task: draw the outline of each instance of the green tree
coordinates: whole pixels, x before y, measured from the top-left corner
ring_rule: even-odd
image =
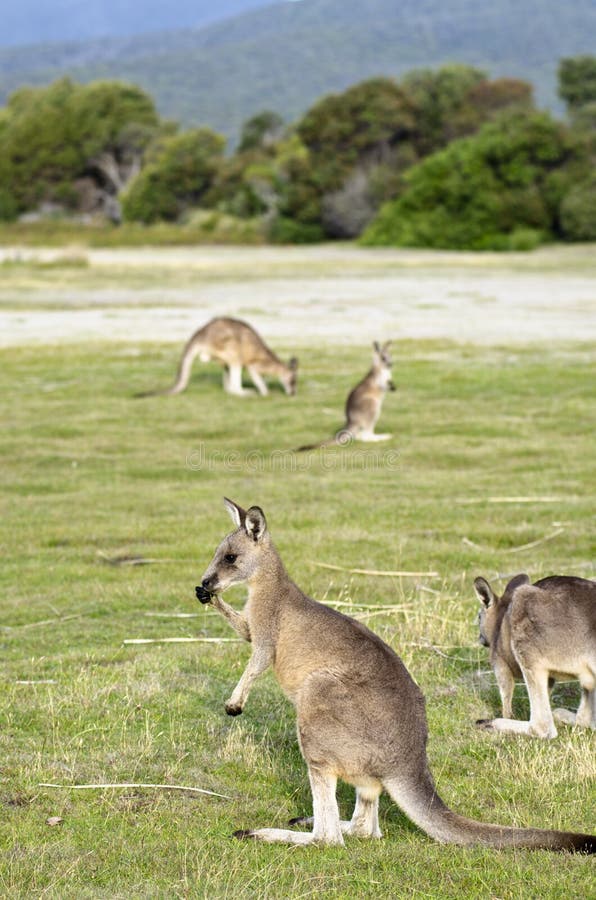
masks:
[[[363,243],[370,244],[464,249],[509,248],[521,230],[526,237],[530,228],[535,241],[552,234],[557,230],[558,209],[549,192],[549,180],[553,172],[569,163],[578,151],[576,142],[566,128],[546,113],[507,112],[487,124],[474,136],[452,142],[447,148],[430,156],[410,170],[406,177],[407,187],[401,197],[385,206],[363,235]]]
[[[202,201],[204,205],[216,207],[222,211],[243,218],[249,218],[260,215],[270,219],[277,209],[280,180],[280,170],[277,162],[278,148],[285,141],[283,119],[275,112],[263,111],[244,122],[240,143],[235,153],[221,161],[212,186]]]
[[[44,89],[22,88],[10,97],[7,107],[7,122],[1,152],[5,166],[9,171],[19,211],[33,209],[43,200],[53,200],[57,191],[66,183],[71,183],[83,173],[85,160],[71,127],[69,107],[77,87],[68,79],[63,79]]]
[[[122,196],[124,218],[149,223],[162,219],[176,221],[185,210],[198,205],[212,184],[225,148],[225,138],[205,128],[200,128],[164,138],[148,153],[147,163]]]
[[[18,202],[14,192],[10,162],[7,155],[0,150],[0,221],[9,221],[15,219],[18,214]],[[5,110],[0,110],[0,149],[6,146],[8,123],[8,118]]]
[[[419,153],[423,156],[433,152],[446,144],[453,139],[475,130],[478,124],[478,118],[468,99],[471,90],[486,82],[486,74],[480,70],[466,65],[452,64],[435,70],[427,69],[412,70],[402,80],[401,85],[415,113],[415,142]]]
[[[471,87],[467,94],[466,101],[476,112],[476,129],[482,123],[495,116],[505,109],[519,109],[530,111],[533,107],[533,89],[531,84],[523,80],[507,78],[482,81]]]
[[[380,155],[389,148],[408,138],[414,129],[414,119],[412,107],[404,91],[392,79],[376,78],[358,84],[342,93],[327,96],[313,106],[298,123],[296,129],[301,140],[309,152],[314,176],[322,191],[338,189],[352,168],[364,158]]]
[[[273,224],[272,233],[276,240],[319,240],[326,236],[349,236],[358,232],[374,213],[380,198],[385,199],[386,186],[395,182],[402,144],[407,143],[414,124],[412,111],[403,91],[392,79],[376,78],[355,85],[342,93],[329,95],[314,105],[296,125],[296,136],[303,151],[287,159],[283,167],[282,187],[278,207],[279,222]],[[352,197],[357,201],[358,213],[354,215]]]
[[[472,134],[485,122],[507,107],[521,107],[527,109],[532,108],[532,88],[528,83],[513,79],[488,80],[484,72],[471,66],[459,64],[450,64],[435,70],[427,69],[413,70],[405,76],[401,83],[414,109],[416,122],[414,141],[419,155],[423,157],[445,146],[454,139]]]
[[[571,112],[575,112],[581,107],[589,103],[596,102],[596,56],[584,55],[560,59],[558,70],[558,89],[559,95],[564,101]]]
[[[596,176],[592,175],[583,181],[574,184],[562,199],[560,211],[561,230],[564,237],[571,241],[596,241]]]
[[[278,142],[282,138],[284,127],[284,120],[277,112],[265,110],[248,119],[243,125],[238,149],[240,153],[250,150],[266,148]]]
[[[404,173],[423,157],[446,145],[455,137],[474,133],[485,122],[507,108],[530,110],[532,106],[531,87],[524,82],[510,79],[487,80],[483,72],[470,66],[450,65],[437,70],[414,70],[399,83],[387,78],[369,79],[341,93],[327,96],[313,106],[297,124],[296,131],[307,152],[307,161],[301,160],[290,168],[278,209],[287,233],[289,219],[299,224],[304,233],[344,238],[358,236],[383,203],[400,195],[404,187]]]
[[[18,211],[33,209],[42,201],[66,201],[75,208],[77,204],[76,182],[80,179],[91,179],[105,198],[115,199],[118,192],[139,168],[143,150],[159,127],[159,120],[152,101],[142,90],[134,86],[118,82],[98,82],[87,85],[78,85],[65,77],[46,88],[22,88],[10,97],[3,116],[3,139],[0,146],[0,170],[9,178]]]

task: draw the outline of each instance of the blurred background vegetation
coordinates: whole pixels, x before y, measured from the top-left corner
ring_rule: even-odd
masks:
[[[112,227],[127,223],[176,223],[190,242],[194,235],[212,239],[290,243],[358,239],[366,244],[464,249],[530,249],[546,241],[596,241],[596,56],[574,56],[559,61],[559,94],[567,113],[561,118],[535,107],[531,84],[515,78],[491,78],[474,66],[452,63],[436,69],[414,69],[399,79],[375,77],[321,98],[294,122],[286,122],[274,110],[263,110],[245,121],[236,148],[226,155],[226,138],[207,127],[183,128],[158,114],[153,98],[138,86],[118,81],[93,81],[84,85],[65,77],[43,87],[22,87],[11,94],[0,114],[0,219],[6,222],[73,221]]]

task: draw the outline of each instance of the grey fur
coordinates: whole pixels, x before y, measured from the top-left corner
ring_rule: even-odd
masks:
[[[395,386],[391,378],[392,361],[389,352],[390,340],[381,347],[376,340],[373,344],[373,364],[366,376],[352,389],[346,401],[345,412],[345,425],[333,437],[297,448],[297,452],[315,449],[332,444],[346,444],[353,440],[369,442],[383,441],[390,438],[391,434],[377,434],[374,430],[381,413],[382,404],[386,392],[395,390]]]
[[[270,349],[252,326],[241,320],[229,317],[217,317],[195,332],[185,346],[175,382],[169,389],[141,393],[136,396],[144,397],[162,394],[171,395],[180,393],[188,386],[193,362],[197,355],[204,363],[214,359],[224,365],[223,386],[228,393],[242,395],[252,392],[242,387],[242,368],[246,368],[259,394],[267,395],[268,389],[262,375],[277,376],[288,396],[296,394],[298,361],[294,357],[286,364]]]
[[[572,576],[551,576],[531,584],[527,575],[519,575],[512,578],[499,599],[485,578],[475,578],[474,587],[481,604],[479,619],[481,643],[490,648],[490,657],[500,691],[503,717],[490,720],[480,720],[478,724],[490,730],[531,735],[543,738],[557,737],[555,721],[596,729],[596,582]],[[576,714],[564,709],[551,710],[548,693],[549,687],[556,680],[569,677],[579,679],[583,694]],[[514,720],[512,710],[512,697],[515,678],[525,680],[530,702],[530,722]]]
[[[248,664],[225,706],[228,715],[241,715],[255,679],[271,665],[280,685],[296,709],[299,744],[307,765],[313,800],[312,821],[312,831],[296,831],[289,828],[254,828],[236,833],[240,837],[297,844],[342,844],[345,834],[379,839],[378,798],[384,788],[412,821],[437,840],[465,845],[482,844],[497,848],[522,847],[595,852],[596,836],[544,830],[515,828],[479,823],[452,812],[437,795],[426,754],[427,731],[424,697],[397,654],[366,626],[306,596],[288,575],[270,537],[263,511],[255,505],[246,511],[231,501],[225,500],[236,529],[222,540],[202,579],[202,592],[215,594],[212,603],[243,639],[251,642],[252,651]],[[356,805],[351,821],[340,821],[335,792],[338,778],[356,786]],[[246,582],[249,599],[240,614],[219,597],[230,585]]]

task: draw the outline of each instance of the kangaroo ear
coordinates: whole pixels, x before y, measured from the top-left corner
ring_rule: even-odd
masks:
[[[482,577],[477,577],[474,582],[474,588],[477,596],[486,608],[495,603],[497,599],[489,583]]]
[[[298,367],[298,362],[299,362],[297,357],[292,357],[289,361],[289,367],[291,371],[297,371]]]
[[[246,516],[246,511],[228,498],[224,497],[224,504],[236,527],[241,527],[244,525]]]
[[[390,348],[392,342],[391,340],[387,340],[382,346],[382,352],[387,352]]]
[[[267,530],[267,525],[264,513],[260,507],[256,506],[252,506],[247,510],[244,525],[247,534],[256,542],[261,541]]]
[[[373,344],[373,349],[375,352],[375,353],[379,354],[381,353],[381,349],[378,341],[374,341]]]
[[[513,593],[515,589],[523,585],[531,583],[527,574],[520,574],[513,577],[509,582],[505,590],[506,593]]]

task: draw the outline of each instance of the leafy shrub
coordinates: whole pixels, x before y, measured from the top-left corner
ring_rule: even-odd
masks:
[[[10,183],[13,200],[18,212],[33,209],[43,202],[60,202],[69,206],[76,204],[76,193],[72,185],[79,177],[92,176],[99,187],[114,196],[138,163],[143,150],[157,129],[159,122],[152,99],[137,87],[120,82],[100,81],[87,85],[79,85],[65,77],[45,88],[22,88],[11,95],[0,122],[0,171],[3,183]]]
[[[263,221],[257,217],[250,219],[229,215],[216,210],[194,209],[189,211],[183,216],[182,227],[190,229],[215,242],[222,243],[243,243],[252,244],[264,242],[265,237]]]
[[[544,233],[536,229],[519,226],[514,229],[511,233],[499,233],[487,234],[477,241],[474,249],[484,251],[497,251],[501,252],[510,251],[530,251],[535,249],[547,240],[547,238]]]
[[[278,201],[275,183],[277,175],[275,165],[269,155],[257,149],[236,154],[221,161],[210,187],[201,200],[202,205],[209,208],[216,208],[222,211],[241,218],[252,218],[268,211]]]
[[[253,116],[246,121],[243,126],[238,151],[242,153],[248,150],[265,148],[274,144],[281,139],[284,129],[284,122],[282,117],[274,111],[265,110]]]
[[[315,243],[324,240],[325,235],[321,225],[314,223],[304,223],[281,216],[275,219],[272,224],[269,231],[269,239],[275,243],[284,244],[300,244]]]
[[[7,186],[2,185],[0,188],[0,221],[10,222],[16,219],[19,211],[17,201],[14,195]]]
[[[591,179],[572,187],[562,200],[560,212],[561,228],[564,238],[573,241],[596,241],[596,178],[592,177]]]
[[[576,110],[589,103],[596,101],[596,56],[590,55],[582,55],[560,59],[558,69],[559,95],[565,102],[571,111]]]
[[[556,228],[555,216],[545,186],[549,174],[572,158],[574,146],[566,129],[545,113],[524,114],[509,111],[487,124],[474,136],[453,142],[444,150],[432,155],[414,167],[405,175],[406,189],[398,199],[385,205],[363,235],[362,242],[368,244],[464,249],[511,248],[510,238],[501,241],[499,236],[518,235],[512,243],[534,243],[539,235],[546,240]],[[532,239],[526,229],[531,229]]]
[[[508,241],[509,245],[507,249],[514,251],[529,251],[535,249],[546,240],[546,236],[540,231],[528,227],[518,226],[511,233],[508,237]]]
[[[149,162],[141,171],[121,198],[123,214],[126,220],[150,223],[160,220],[176,220],[187,209],[198,204],[212,183],[225,145],[225,139],[208,129],[200,128],[164,138],[149,156]]]

